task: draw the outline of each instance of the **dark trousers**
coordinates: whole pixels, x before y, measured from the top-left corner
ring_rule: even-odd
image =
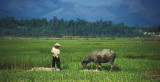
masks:
[[[52,67],[55,67],[55,63],[56,61],[57,68],[61,69],[60,68],[60,57],[58,57],[58,58],[53,56],[52,63]]]

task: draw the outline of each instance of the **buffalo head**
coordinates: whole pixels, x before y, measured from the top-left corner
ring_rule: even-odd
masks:
[[[84,69],[88,63],[88,59],[84,57],[83,56],[82,63],[81,61],[82,67],[80,68]]]

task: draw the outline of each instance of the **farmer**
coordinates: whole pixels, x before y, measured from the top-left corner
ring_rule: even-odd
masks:
[[[57,67],[60,71],[60,59],[59,54],[60,56],[60,51],[59,47],[62,46],[58,43],[56,43],[52,49],[51,52],[53,56],[52,63],[52,67],[55,68],[55,61],[56,63]]]

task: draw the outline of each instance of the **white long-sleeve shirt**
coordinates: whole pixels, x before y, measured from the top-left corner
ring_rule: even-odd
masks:
[[[60,49],[53,47],[51,50],[51,52],[53,56],[58,58],[60,53]]]

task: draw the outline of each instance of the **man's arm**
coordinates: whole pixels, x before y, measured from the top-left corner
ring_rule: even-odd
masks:
[[[59,57],[60,51],[59,49],[57,54]]]
[[[51,52],[53,55],[54,53],[54,49],[52,47]]]

